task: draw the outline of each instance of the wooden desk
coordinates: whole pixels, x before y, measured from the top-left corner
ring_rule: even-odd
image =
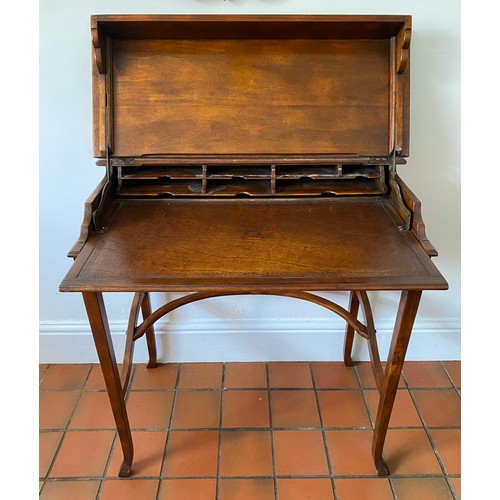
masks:
[[[125,404],[135,341],[145,335],[150,357],[148,367],[157,365],[153,323],[175,308],[209,297],[248,294],[280,295],[311,301],[341,316],[347,322],[344,352],[345,365],[352,365],[351,352],[355,333],[366,339],[380,397],[375,426],[372,452],[378,474],[388,475],[382,450],[409,339],[422,291],[447,289],[447,283],[429,258],[437,253],[426,237],[418,200],[395,172],[407,149],[408,125],[408,52],[410,18],[394,16],[173,16],[95,16],[92,20],[94,51],[94,152],[107,175],[86,202],[80,237],[69,255],[76,260],[59,287],[62,292],[82,292],[124,454],[120,476],[130,475],[134,451]],[[401,298],[388,359],[383,370],[378,350],[375,328],[367,291],[401,290]],[[102,292],[133,292],[122,373],[118,373]],[[152,312],[149,293],[169,291],[188,293]],[[350,291],[348,310],[311,291]],[[227,131],[226,141],[220,141],[220,130]],[[363,310],[364,323],[357,318],[360,306]],[[374,87],[367,95],[365,82]],[[263,104],[271,98],[271,111]],[[280,96],[269,98],[270,89]],[[323,94],[316,92],[319,81]]]

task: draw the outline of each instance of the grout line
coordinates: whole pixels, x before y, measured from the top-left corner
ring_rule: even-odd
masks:
[[[319,426],[310,427],[290,426],[282,426],[280,427],[273,427],[273,430],[278,431],[301,430],[323,430],[327,431],[358,430],[373,430],[372,426],[327,426],[323,427]],[[136,432],[158,432],[171,431],[178,432],[201,431],[211,431],[218,430],[218,427],[194,427],[172,428],[168,427],[146,427],[142,428],[138,427],[131,427],[131,431]],[[247,431],[261,431],[270,430],[270,426],[262,426],[260,427],[221,427],[224,432]],[[103,432],[116,431],[115,427],[111,428],[91,428],[69,429],[67,431],[68,433],[89,432]],[[460,430],[461,426],[428,426],[429,429],[436,430]],[[422,429],[422,425],[413,425],[411,426],[390,426],[389,429],[401,430],[402,429]],[[64,429],[42,429],[40,433],[64,432]]]
[[[445,475],[444,477],[447,483],[454,500],[460,500],[460,498],[456,493],[453,485],[449,477]]]
[[[394,484],[393,483],[392,477],[390,474],[387,478],[391,492],[393,496],[394,500],[398,500],[398,499]]]
[[[398,499],[395,486],[393,482],[393,477],[395,477],[391,474],[389,474],[389,476],[387,478],[394,500],[398,500]]]
[[[461,396],[460,389],[455,383],[452,377],[445,366],[443,361],[440,361],[441,365],[457,394],[460,399],[461,399]]]
[[[274,431],[303,430],[323,430],[327,431],[358,430],[373,430],[372,426],[328,426],[324,427],[318,426],[311,427],[289,426],[273,427]],[[171,428],[167,427],[131,427],[131,431],[136,432],[159,432],[170,431],[178,432],[201,431],[211,431],[218,430],[218,427],[195,427]],[[244,431],[261,431],[270,430],[270,426],[262,426],[258,427],[222,427],[223,432]],[[96,432],[103,432],[116,431],[115,427],[109,428],[90,428],[68,429],[67,433]],[[436,430],[460,430],[461,426],[428,426],[429,429]],[[389,429],[394,429],[398,430],[405,429],[421,429],[422,425],[414,425],[410,426],[390,426]],[[65,431],[65,429],[42,429],[39,433],[46,434]]]
[[[105,463],[104,471],[103,472],[103,476],[101,479],[96,495],[96,500],[100,499],[101,492],[104,485],[104,482],[107,478],[107,473],[109,469],[109,465],[111,460],[111,458],[113,451],[118,439],[118,433],[117,430],[114,434],[107,459]]]
[[[118,433],[119,432],[115,431],[112,441],[107,459],[105,465],[103,473],[103,477],[101,478],[99,486],[96,495],[96,500],[100,498],[101,491],[104,485],[104,481],[108,479],[107,474],[108,471],[111,458],[114,448],[118,439]]]
[[[453,484],[450,479],[450,477],[456,477],[452,475],[446,477],[447,482],[453,496],[454,500],[460,500],[460,495],[458,495]],[[459,475],[458,477],[460,477]]]
[[[323,440],[325,454],[329,473],[331,477],[331,484],[334,500],[337,500],[338,496],[336,490],[335,482],[333,478],[333,472],[330,458],[329,449],[326,437],[326,432],[324,429],[323,420],[318,393],[317,394],[313,368],[311,361],[309,362],[310,376],[311,376],[312,384],[314,390],[317,408],[321,429]]]
[[[364,361],[358,362],[354,361],[352,367],[354,369],[354,373],[358,382],[359,387],[355,388],[357,389],[361,389],[364,391],[378,391],[377,387],[365,387],[363,384],[363,378],[362,378],[360,373],[359,372],[359,368],[361,367],[361,363],[364,363],[369,364],[369,361]]]
[[[160,475],[162,478],[164,474],[165,464],[168,452],[168,447],[170,439],[172,424],[176,401],[177,391],[174,391],[169,419],[168,424],[168,432],[165,444],[165,446],[160,469]],[[180,379],[182,367],[182,363],[178,363],[177,374],[175,385],[177,389]]]
[[[220,486],[220,468],[221,452],[222,430],[223,403],[224,390],[221,390],[219,404],[219,416],[218,441],[217,464],[217,468],[216,491],[216,500],[220,499],[219,498]],[[224,387],[225,375],[225,371],[226,363],[223,363],[222,366],[221,389],[225,388]]]
[[[41,376],[39,374],[39,388],[42,383],[48,371],[48,369],[53,365],[51,364],[46,364],[45,368]]]
[[[243,388],[163,388],[131,389],[127,391],[136,393],[143,392],[221,392],[235,392],[262,391],[267,389],[267,387],[245,387]],[[58,392],[62,392],[67,393],[71,392],[94,393],[107,393],[107,389],[87,389],[40,389],[41,393]],[[363,389],[360,387],[332,387],[330,388],[316,388],[317,391],[322,392],[347,391],[357,391],[364,390],[376,392],[377,388],[369,387]],[[272,391],[313,391],[313,387],[273,387]],[[419,387],[411,389],[420,390],[450,390],[455,387]]]
[[[375,420],[372,415],[370,409],[366,396],[365,390],[367,390],[367,389],[363,387],[362,380],[358,372],[356,365],[354,365],[354,368],[355,374],[358,380],[358,384],[359,384],[362,391],[361,395],[365,406],[370,423],[371,428],[373,431],[374,427],[374,424]],[[378,393],[378,389],[374,388],[374,391],[375,389]]]
[[[451,387],[408,387],[407,390],[416,391],[414,392],[425,391],[446,392],[446,391],[451,392],[455,390],[457,388],[449,386]]]
[[[391,490],[394,500],[398,500],[398,498],[395,486],[393,482],[393,478],[391,474],[387,477],[389,484],[389,486]]]
[[[244,475],[232,476],[220,475],[220,479],[228,480],[233,479],[237,480],[246,479],[271,479],[275,478],[282,479],[346,479],[352,480],[359,479],[387,479],[374,474],[341,474],[337,475],[333,474],[279,474],[275,475]],[[180,476],[142,475],[144,476],[132,476],[128,478],[97,476],[58,477],[52,478],[48,478],[43,482],[50,483],[54,483],[74,481],[127,481],[154,480],[195,479],[212,479],[216,480],[218,476],[214,475]],[[445,477],[441,474],[425,474],[396,474],[390,477],[397,479],[442,479]],[[447,476],[450,478],[461,478],[460,474],[454,474]]]
[[[274,490],[274,494],[275,500],[279,500],[278,493],[278,485],[276,469],[275,445],[274,438],[274,431],[272,417],[271,395],[269,366],[267,362],[265,363],[266,375],[266,379],[268,398],[268,405],[270,428],[271,448],[272,466],[273,474]]]

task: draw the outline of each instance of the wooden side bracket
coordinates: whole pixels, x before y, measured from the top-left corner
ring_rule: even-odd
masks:
[[[411,225],[410,229],[416,237],[430,258],[438,255],[438,252],[428,239],[426,235],[425,226],[422,215],[421,206],[421,202],[398,175],[396,175],[395,180],[400,189],[403,200],[406,206],[408,206],[412,214]],[[392,192],[389,199],[393,201]]]
[[[103,195],[103,189],[107,183],[107,179],[103,178],[84,203],[84,214],[82,224],[81,222],[80,234],[78,239],[68,253],[68,257],[72,258],[76,258],[86,242],[94,228],[94,222],[93,215],[100,202]]]
[[[91,32],[93,51],[96,64],[99,74],[106,74],[106,42],[101,36],[97,27],[91,29]]]
[[[409,58],[409,50],[411,38],[411,28],[405,25],[397,35],[396,46],[396,53],[397,73],[400,74],[405,72]]]
[[[116,174],[114,174],[111,179],[104,177],[84,203],[84,214],[80,229],[80,236],[66,256],[75,259],[78,255],[93,232],[100,230],[106,226],[116,210],[116,206],[112,204],[114,193],[116,186]]]

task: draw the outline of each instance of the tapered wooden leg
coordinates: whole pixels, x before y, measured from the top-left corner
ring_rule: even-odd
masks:
[[[345,366],[353,366],[352,355],[352,350],[355,331],[353,327],[347,322],[344,343],[344,362]],[[359,300],[357,295],[355,291],[350,292],[349,311],[353,316],[357,317],[358,312],[359,308]]]
[[[156,367],[157,361],[157,355],[155,337],[153,325],[145,332],[147,344],[149,356],[149,361],[146,368],[152,368]],[[142,313],[144,319],[151,315],[151,307],[149,293],[145,292],[144,297],[141,306]]]
[[[380,398],[376,418],[372,449],[375,466],[379,475],[385,476],[389,474],[388,468],[382,457],[382,453],[391,414],[399,382],[406,353],[411,333],[421,297],[421,291],[403,291],[401,296],[395,325],[385,370],[382,389],[380,393]]]
[[[103,298],[101,293],[91,292],[82,292],[83,297],[97,352],[110,401],[123,453],[124,459],[119,472],[119,477],[127,477],[130,475],[133,457],[133,445],[123,392],[118,371]]]
[[[383,371],[380,359],[374,322],[373,315],[368,296],[366,291],[359,291],[357,295],[363,310],[368,336],[368,346],[372,371],[374,376],[377,388],[380,392],[382,390],[383,380]]]

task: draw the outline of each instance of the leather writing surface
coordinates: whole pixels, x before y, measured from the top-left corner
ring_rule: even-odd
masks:
[[[189,288],[201,289],[205,286],[250,286],[256,283],[285,287],[295,283],[303,287],[305,282],[314,283],[315,288],[346,289],[361,285],[367,289],[393,289],[399,287],[441,288],[445,282],[414,236],[409,231],[400,231],[390,212],[390,203],[380,197],[364,198],[348,197],[340,199],[292,200],[214,200],[210,202],[181,200],[123,201],[108,230],[97,236],[75,261],[74,269],[66,281],[68,287],[99,287],[105,290],[140,289],[141,284],[147,283],[148,289]]]

